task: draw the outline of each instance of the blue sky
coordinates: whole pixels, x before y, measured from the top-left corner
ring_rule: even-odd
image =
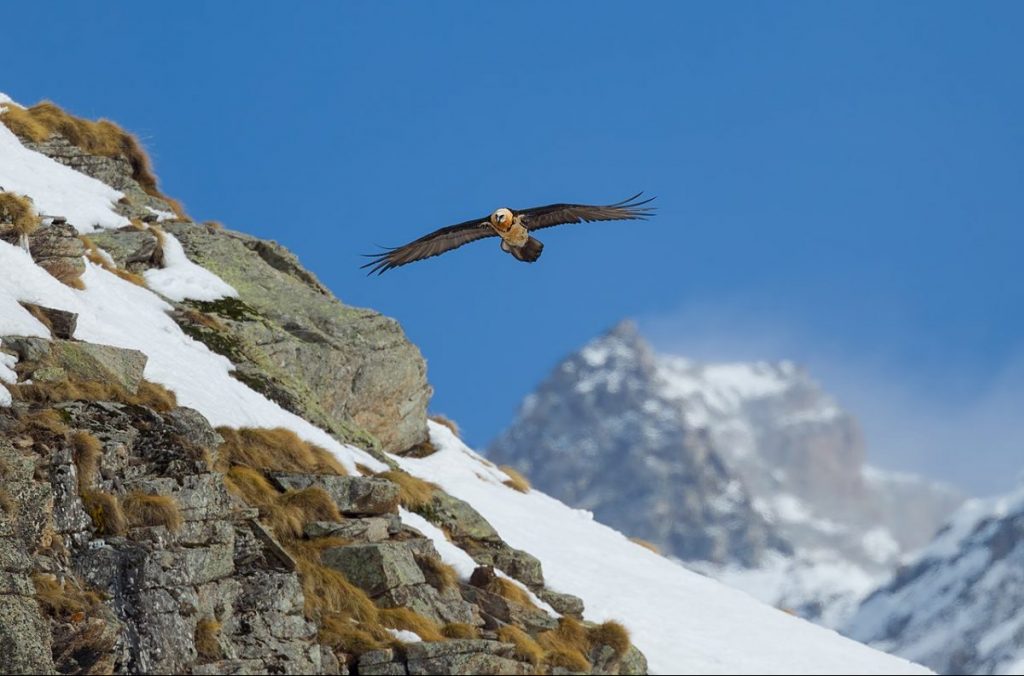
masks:
[[[104,5],[39,2],[5,8],[6,20],[24,29],[5,35],[6,64],[0,89],[25,104],[48,97],[80,115],[111,117],[139,134],[151,151],[165,191],[182,199],[191,214],[287,244],[345,301],[396,316],[427,357],[437,410],[458,419],[472,442],[483,445],[512,419],[519,401],[561,357],[624,316],[635,317],[659,347],[715,358],[788,357],[805,363],[864,421],[873,462],[941,477],[982,492],[1004,488],[1024,467],[1024,425],[1014,404],[1024,396],[1024,293],[1019,270],[1024,241],[1024,5],[1009,3],[367,3]],[[504,206],[525,207],[557,201],[612,202],[642,189],[658,196],[659,216],[649,223],[598,224],[545,231],[545,256],[533,266],[516,263],[489,241],[372,279],[358,270],[359,255]]]

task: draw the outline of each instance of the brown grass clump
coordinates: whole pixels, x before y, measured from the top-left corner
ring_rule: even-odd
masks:
[[[425,641],[443,641],[444,637],[439,626],[433,621],[405,607],[379,609],[379,618],[380,624],[391,629],[411,631],[418,635]]]
[[[343,574],[322,564],[317,551],[315,559],[310,557],[310,549],[298,547],[293,542],[285,546],[296,560],[301,579],[304,596],[306,616],[310,618],[324,617],[331,614],[353,619],[362,623],[379,624],[378,609],[363,590],[351,584]]]
[[[74,461],[77,469],[79,490],[81,491],[95,480],[103,453],[103,447],[101,442],[89,432],[84,430],[77,430],[72,437],[72,443],[74,450]]]
[[[54,133],[59,133],[74,145],[91,154],[112,157],[124,157],[132,167],[132,175],[147,194],[162,197],[148,157],[142,148],[137,138],[111,121],[101,120],[94,122],[72,116],[51,102],[44,101],[26,109],[9,104],[0,116],[0,120],[17,135],[35,142],[45,141]]]
[[[572,671],[585,672],[592,668],[587,656],[591,648],[586,628],[579,621],[566,617],[561,617],[557,629],[540,633],[536,639],[545,652],[545,660],[549,666],[566,668]]]
[[[280,507],[298,510],[302,515],[304,522],[325,521],[332,521],[337,522],[341,521],[342,517],[333,498],[322,488],[314,486],[299,490],[289,491],[279,496],[276,502]]]
[[[136,527],[146,527],[163,526],[172,532],[177,532],[181,527],[183,522],[178,503],[173,497],[165,495],[150,495],[139,492],[133,492],[122,501],[122,509],[128,519],[129,524]]]
[[[100,491],[91,490],[82,492],[81,496],[85,510],[92,520],[99,534],[109,536],[115,536],[124,535],[128,528],[128,521],[116,496]]]
[[[184,319],[193,324],[207,328],[216,331],[226,331],[227,327],[216,317],[212,315],[190,308],[184,308],[181,312]]]
[[[65,378],[59,381],[22,384],[10,388],[13,397],[19,400],[40,403],[57,403],[76,400],[87,401],[113,401],[125,404],[146,406],[160,412],[167,412],[177,407],[177,402],[174,394],[162,386],[148,381],[143,381],[134,395],[130,393],[118,384],[112,382],[87,381]]]
[[[450,565],[435,557],[429,556],[417,556],[416,561],[423,573],[428,583],[439,591],[451,588],[456,588],[459,583],[459,576],[455,569]]]
[[[487,586],[487,590],[499,595],[509,601],[528,607],[536,607],[527,592],[511,581],[502,577],[495,577]]]
[[[615,654],[616,658],[620,658],[629,650],[631,643],[629,632],[623,625],[615,621],[607,621],[597,626],[590,628],[588,632],[589,641],[592,646],[606,645],[612,648]]]
[[[662,553],[659,547],[655,544],[649,541],[645,540],[641,538],[634,537],[630,537],[629,540],[634,543],[656,554],[661,555]]]
[[[356,655],[360,655],[366,652],[388,648],[397,643],[391,635],[379,627],[369,627],[357,623],[350,618],[339,615],[328,615],[322,620],[319,635],[320,642],[336,651]]]
[[[503,482],[504,485],[524,494],[529,492],[531,488],[529,481],[519,472],[510,466],[504,465],[498,468],[510,478]]]
[[[434,491],[438,489],[436,485],[413,476],[401,470],[392,470],[376,475],[396,483],[399,487],[399,499],[402,506],[412,511],[416,511],[424,508],[432,502]]]
[[[248,428],[240,429],[221,427],[217,430],[225,440],[219,450],[221,470],[233,465],[245,465],[267,471],[293,472],[297,473],[347,475],[344,466],[326,450],[302,440],[292,431],[282,428],[269,429],[261,428]]]
[[[206,226],[209,230],[222,230],[226,228],[220,221],[214,220],[207,220],[202,222],[202,225]]]
[[[441,628],[441,633],[445,638],[454,639],[474,639],[479,638],[479,632],[476,627],[465,623],[448,623]]]
[[[42,430],[57,436],[64,436],[69,430],[60,413],[54,409],[49,408],[23,415],[19,420],[19,431],[31,433]],[[13,397],[18,398],[20,387],[9,388]]]
[[[58,280],[66,286],[73,289],[78,290],[84,290],[86,287],[84,281],[82,281],[80,277],[62,278],[58,277]]]
[[[498,640],[505,643],[509,643],[515,646],[514,654],[519,659],[538,666],[544,661],[545,651],[532,637],[520,628],[511,625],[507,625],[500,628],[497,633]]]
[[[431,456],[439,450],[429,439],[419,443],[400,454],[404,457],[419,458],[423,458]]]
[[[62,585],[53,574],[38,573],[31,576],[36,591],[35,598],[50,617],[67,618],[72,616],[94,612],[102,603],[102,598],[98,593],[84,590],[76,580],[70,578],[66,579]]]
[[[40,225],[40,219],[35,211],[31,198],[9,192],[0,191],[0,223],[13,225],[16,232],[23,235],[28,235],[35,231]]]
[[[222,626],[220,622],[213,618],[204,618],[197,623],[194,635],[194,642],[196,650],[200,657],[211,661],[223,658],[223,652],[219,642],[219,637]]]
[[[429,420],[444,426],[448,428],[455,436],[461,439],[461,433],[458,424],[453,420],[440,414],[429,415]]]

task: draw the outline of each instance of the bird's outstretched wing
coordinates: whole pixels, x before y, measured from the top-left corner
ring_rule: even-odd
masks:
[[[639,193],[626,200],[613,204],[603,206],[572,204],[555,204],[518,211],[517,214],[522,216],[522,224],[531,231],[559,225],[583,222],[640,219],[645,219],[652,215],[655,207],[645,207],[655,198],[637,201],[643,193]]]
[[[367,255],[373,260],[360,267],[370,269],[368,274],[381,274],[386,271],[409,263],[436,256],[476,240],[497,235],[489,225],[487,216],[442,228],[403,246],[387,249],[379,253]]]

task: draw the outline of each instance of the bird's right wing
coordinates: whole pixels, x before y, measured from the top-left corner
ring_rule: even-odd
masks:
[[[488,223],[487,216],[439,229],[406,245],[387,249],[379,253],[367,255],[373,260],[360,267],[370,269],[368,274],[379,274],[396,267],[442,254],[476,240],[497,235]]]

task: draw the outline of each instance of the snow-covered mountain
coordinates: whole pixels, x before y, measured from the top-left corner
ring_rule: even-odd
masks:
[[[1024,674],[1024,486],[1004,496],[967,501],[951,518],[930,544],[910,563],[901,568],[890,581],[867,598],[843,628],[847,634],[885,650],[926,664],[942,674]]]
[[[599,520],[658,545],[663,551],[772,603],[834,626],[858,599],[876,586],[906,552],[922,545],[961,499],[955,491],[909,476],[889,473],[864,465],[864,449],[856,422],[801,369],[791,363],[699,363],[678,357],[655,355],[631,323],[625,321],[564,360],[523,404],[516,421],[490,447],[487,456],[525,472],[540,488],[570,503],[593,511]],[[704,533],[726,543],[714,550],[695,547],[680,534]],[[691,500],[719,509],[688,509]],[[723,533],[744,533],[744,538],[726,538]]]
[[[923,669],[791,616],[653,554],[592,517],[536,490],[520,492],[506,485],[510,477],[461,443],[447,428],[427,421],[424,361],[392,319],[341,304],[283,247],[215,226],[194,223],[151,185],[144,191],[135,142],[110,125],[99,129],[52,109],[45,119],[4,119],[0,109],[0,183],[46,212],[21,248],[16,230],[0,222],[0,576],[0,672],[260,673],[535,673],[538,669],[637,674],[647,664],[657,673],[928,673]],[[722,522],[719,546],[783,551],[753,512],[750,500],[713,460],[693,480],[722,490],[712,516],[739,514],[751,524]],[[116,145],[77,137],[82,132],[116,134]],[[632,644],[616,626],[596,623],[615,618],[630,631]],[[665,429],[682,446],[692,443]]]

